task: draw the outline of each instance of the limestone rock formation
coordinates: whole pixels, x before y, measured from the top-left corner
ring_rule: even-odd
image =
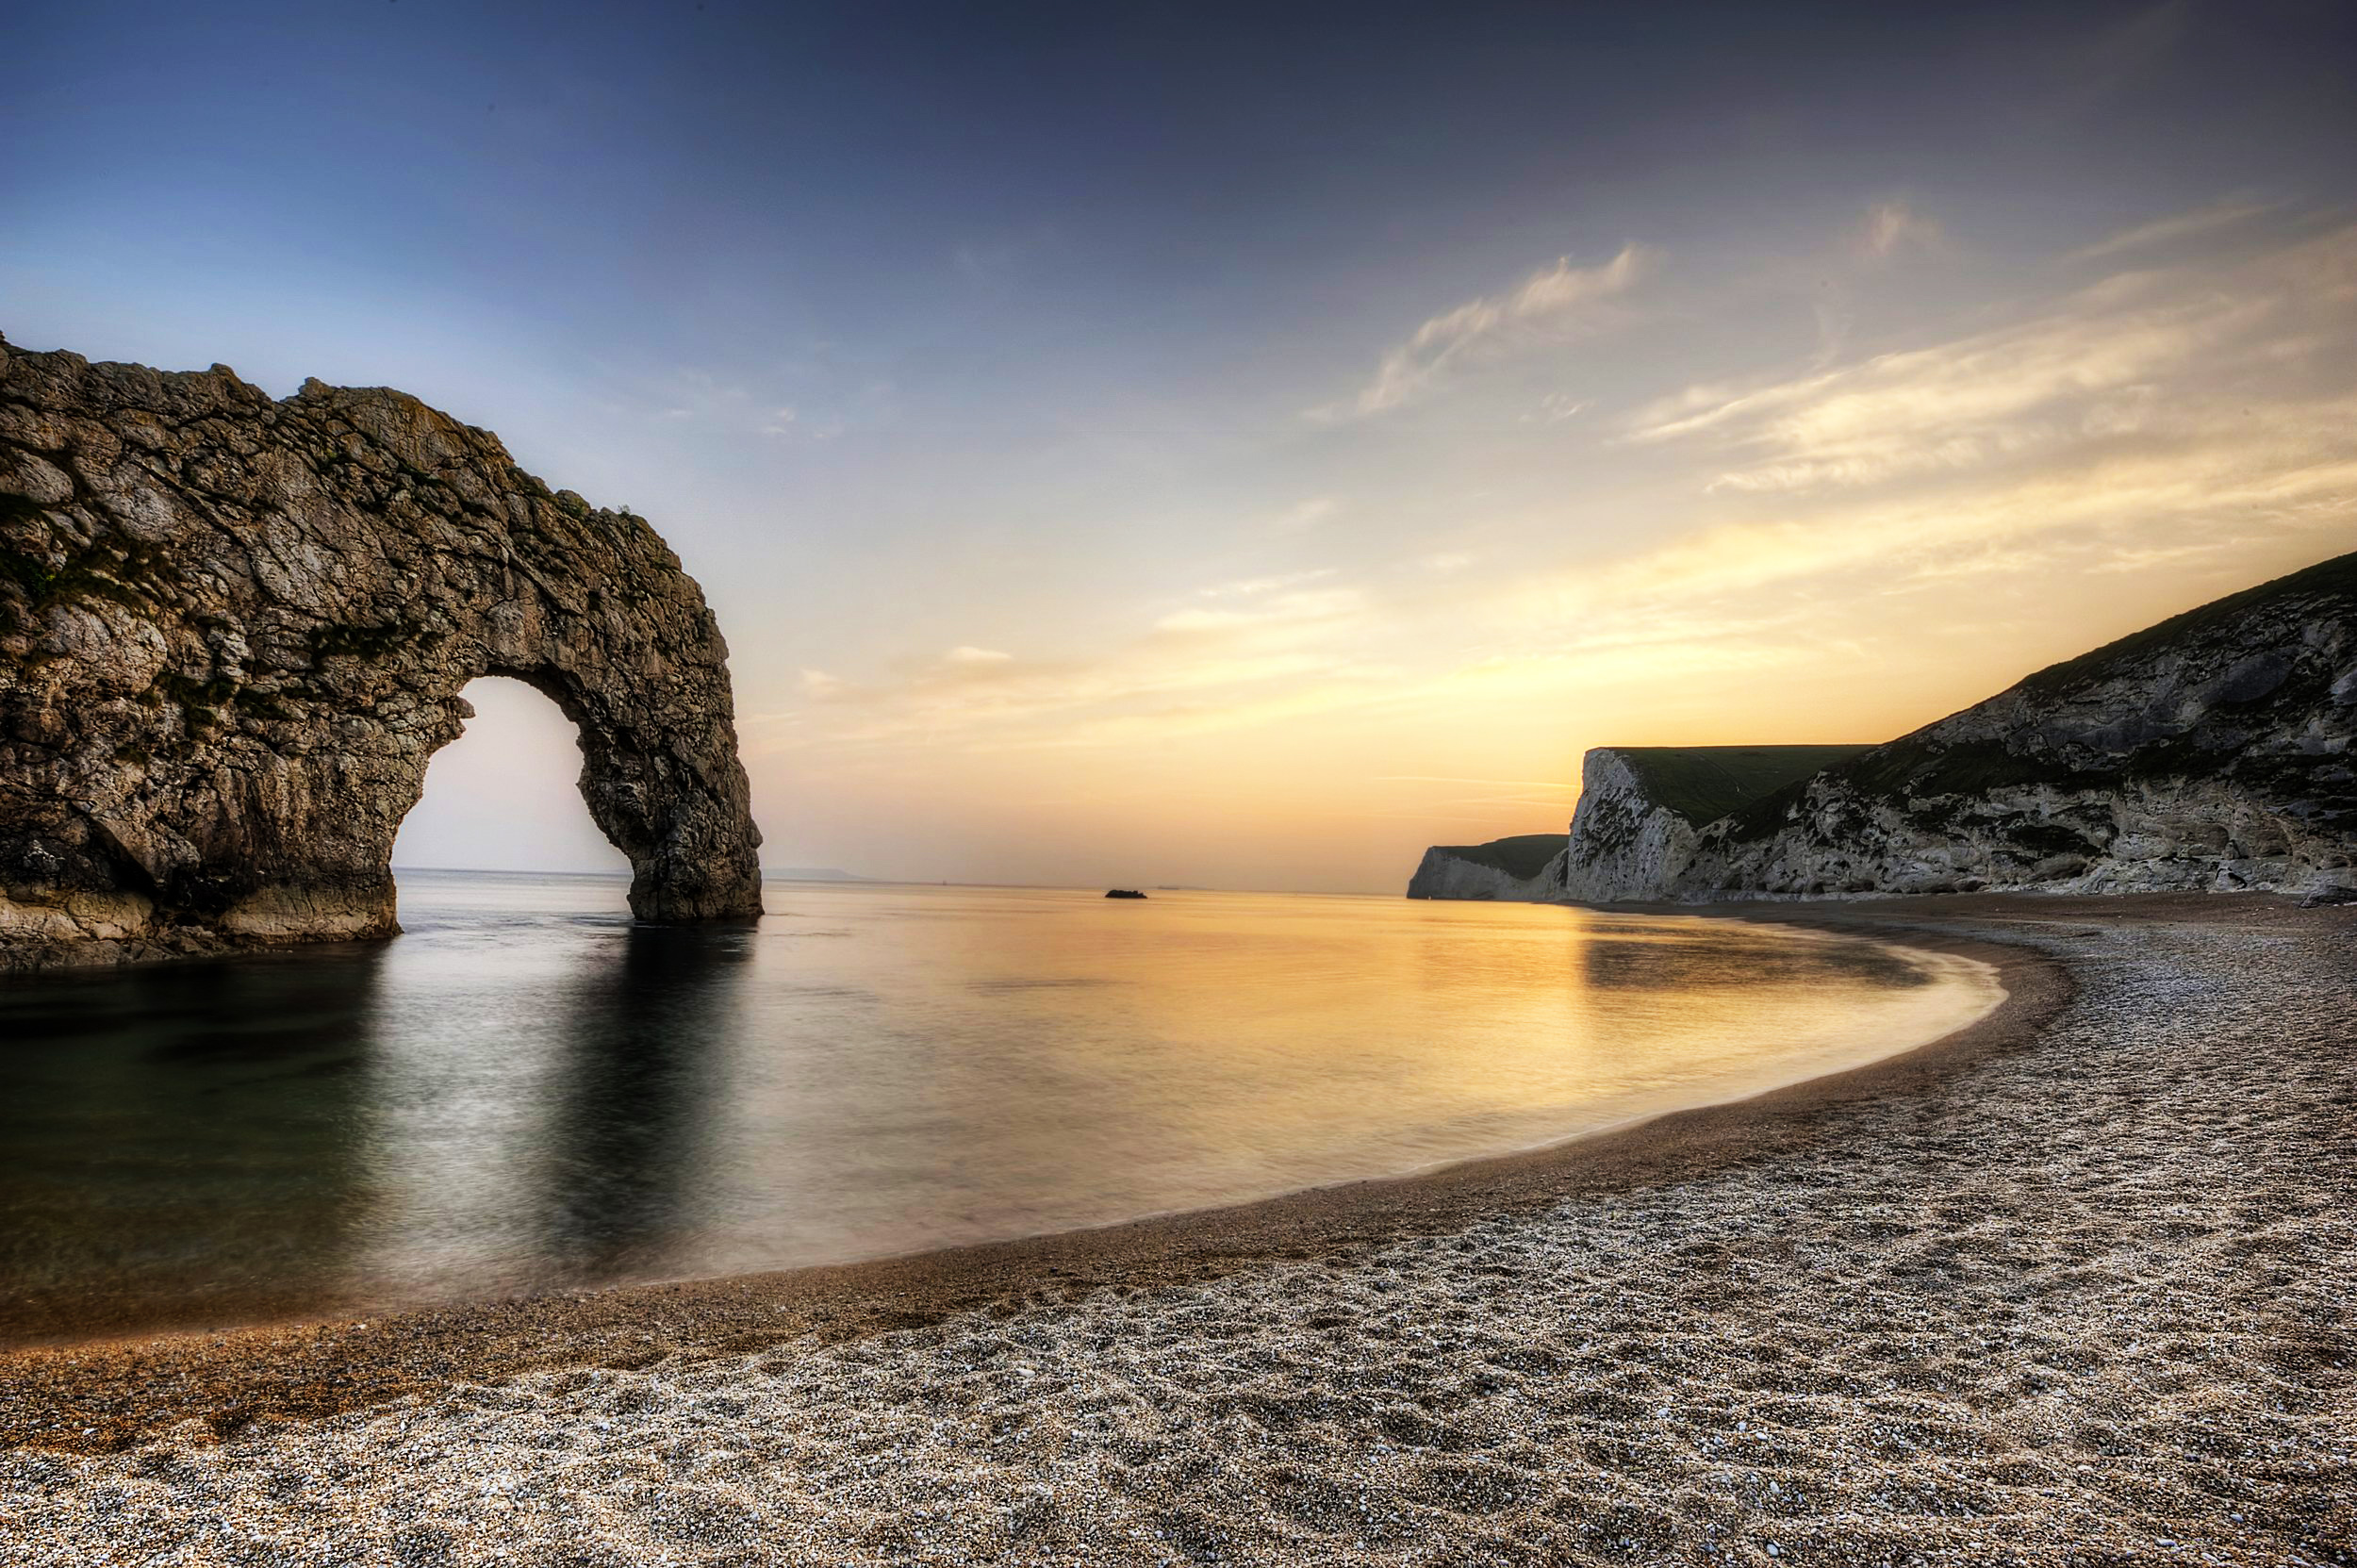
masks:
[[[396,931],[389,850],[432,757],[471,713],[459,692],[479,675],[515,676],[549,695],[578,727],[585,758],[580,785],[594,819],[634,866],[631,908],[643,919],[749,917],[761,912],[755,830],[733,731],[725,646],[700,589],[644,520],[552,491],[514,464],[497,438],[393,390],[305,386],[276,402],[223,367],[180,374],[0,345],[0,946],[23,960],[99,951],[141,956],[259,942],[380,936]]]
[[[1413,899],[1462,900],[1506,901],[1542,901],[1559,895],[1563,851],[1567,839],[1565,834],[1516,835],[1472,846],[1436,846],[1427,850],[1409,883],[1407,896]]]

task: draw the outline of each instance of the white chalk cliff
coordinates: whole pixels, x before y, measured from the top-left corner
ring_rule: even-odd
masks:
[[[1532,834],[1471,846],[1435,846],[1427,850],[1409,885],[1408,898],[1498,901],[1543,901],[1559,897],[1564,834]]]
[[[1660,900],[1683,879],[1709,823],[1746,803],[1868,749],[1861,746],[1794,747],[1595,748],[1584,758],[1582,786],[1555,896],[1582,903]]]

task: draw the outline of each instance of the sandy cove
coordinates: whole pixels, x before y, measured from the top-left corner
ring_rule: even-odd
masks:
[[[25,1563],[1585,1562],[2355,1562],[2357,1549],[2357,913],[2242,897],[1904,900],[1756,913],[1983,956],[2002,966],[2009,1001],[1975,1028],[1868,1068],[1535,1154],[1201,1214],[880,1263],[330,1324],[17,1351],[0,1361],[0,1562]]]

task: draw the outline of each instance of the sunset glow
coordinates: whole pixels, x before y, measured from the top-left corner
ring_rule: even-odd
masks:
[[[904,879],[1398,891],[1425,844],[1562,828],[1588,746],[1880,741],[2169,613],[2357,545],[2357,138],[2343,8],[2172,4],[1786,24],[1733,8],[1706,58],[1678,30],[1567,11],[1506,53],[1377,21],[1279,24],[1231,58],[1143,19],[1078,10],[1032,32],[781,24],[728,8],[474,30],[419,4],[239,29],[135,6],[57,11],[16,29],[14,80],[88,84],[102,47],[120,96],[31,87],[9,107],[8,227],[0,237],[0,322],[14,342],[179,368],[223,360],[282,397],[305,378],[397,386],[499,433],[526,470],[651,519],[706,590],[726,631],[766,862]],[[524,788],[429,803],[403,844],[408,863],[606,865],[593,832],[543,841],[501,821],[579,810],[561,727],[468,740]],[[332,66],[357,51],[382,61],[364,92]]]

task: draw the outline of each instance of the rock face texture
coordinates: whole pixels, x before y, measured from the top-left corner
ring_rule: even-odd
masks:
[[[2027,889],[2076,892],[2267,889],[2312,892],[2357,883],[2357,560],[2353,553],[2212,603],[2028,678],[1998,696],[1833,767],[1709,825],[1666,895],[1682,899]]]
[[[1793,747],[1595,748],[1584,756],[1582,787],[1554,896],[1584,903],[1661,899],[1684,876],[1707,824],[1812,773],[1864,752],[1865,746],[1797,746]]]
[[[497,438],[395,391],[306,385],[278,403],[224,368],[178,374],[0,344],[0,948],[22,961],[86,955],[147,956],[251,943],[380,936],[396,931],[389,851],[435,751],[456,736],[471,710],[458,693],[477,676],[512,675],[549,695],[580,729],[581,789],[595,821],[633,863],[632,910],[659,921],[742,917],[760,913],[757,844],[733,731],[725,646],[699,588],[645,520],[553,491],[516,467]]]
[[[1558,895],[1565,834],[1532,834],[1505,838],[1475,846],[1436,846],[1428,849],[1409,884],[1408,898],[1507,901],[1542,901]]]

